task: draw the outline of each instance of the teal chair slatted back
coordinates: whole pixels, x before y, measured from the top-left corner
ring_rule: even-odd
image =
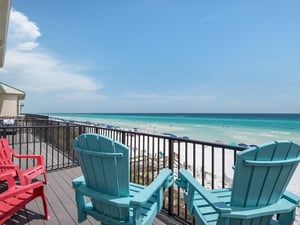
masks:
[[[189,210],[199,225],[239,225],[292,225],[294,221],[296,208],[300,201],[300,197],[287,191],[286,188],[300,161],[300,145],[288,141],[274,141],[252,148],[243,151],[237,154],[232,188],[208,190],[199,183],[188,170],[181,169],[176,184],[185,190],[184,200],[187,205]]]
[[[297,166],[300,159],[300,146],[294,143],[287,141],[277,141],[272,143],[268,143],[262,146],[249,149],[244,151],[239,154],[236,161],[232,191],[231,202],[231,206],[244,207],[254,207],[270,205],[278,201],[282,196]]]
[[[85,134],[79,136],[75,139],[74,146],[75,150],[76,150],[81,167],[87,186],[92,189],[102,193],[119,197],[129,197],[129,149],[124,145],[115,142],[107,137],[94,134]],[[93,206],[100,212],[125,221],[129,219],[129,212],[128,208],[122,208],[113,206],[104,201],[92,199]]]

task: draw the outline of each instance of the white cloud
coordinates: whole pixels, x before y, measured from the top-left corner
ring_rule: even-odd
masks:
[[[103,97],[97,93],[104,86],[94,78],[84,73],[84,67],[83,69],[78,65],[74,65],[56,58],[53,53],[41,48],[38,39],[41,35],[39,27],[24,14],[13,9],[10,16],[10,20],[8,38],[8,42],[4,68],[0,70],[0,80],[9,84],[26,92],[26,97],[25,101],[29,103],[26,108],[37,108],[36,105],[43,104],[43,99],[47,99],[49,95],[55,95],[57,99],[61,100],[65,107],[68,103],[72,104],[80,99],[84,99],[84,96],[94,99],[100,99]],[[40,96],[41,102],[36,102],[37,99],[26,99],[36,95]],[[50,101],[45,104],[52,104]],[[73,95],[73,97],[66,97]]]
[[[53,90],[65,92],[70,89],[79,91],[77,92],[90,90],[91,91],[95,91],[103,87],[93,79],[78,72],[73,68],[55,59],[54,58],[43,53],[27,52],[22,52],[13,50],[7,52],[7,62],[6,60],[8,71],[12,72],[11,76],[15,77],[17,84],[28,90],[38,92],[45,92]]]
[[[35,42],[24,42],[26,43],[21,43],[17,46],[16,47],[17,50],[24,51],[29,51],[35,49],[37,47],[38,47],[39,44]]]
[[[23,50],[28,50],[28,51],[32,50],[38,46],[37,40],[41,35],[39,29],[36,24],[28,19],[28,17],[21,13],[12,9],[10,16],[9,29],[9,41],[15,48]],[[26,49],[23,47],[26,46]]]
[[[87,104],[89,104],[105,100],[108,99],[104,96],[102,96],[91,91],[80,91],[82,92],[68,93],[62,93],[57,96],[58,98],[58,100],[56,101],[63,102],[83,102]]]
[[[220,14],[213,14],[215,15],[211,15],[201,18],[199,21],[200,24],[204,24],[209,22],[213,22],[218,20],[222,18],[224,16]]]
[[[182,93],[184,92],[176,93],[172,93],[172,92],[160,94],[142,92],[144,93],[131,92],[127,92],[126,96],[129,98],[138,99],[145,101],[164,102],[170,102],[170,101],[175,103],[178,102],[195,102],[193,103],[210,101],[215,98],[215,96],[207,95],[208,94],[192,93]]]

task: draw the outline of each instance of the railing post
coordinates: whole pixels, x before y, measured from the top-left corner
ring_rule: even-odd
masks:
[[[83,126],[79,126],[79,134],[78,135],[82,134],[83,132]]]
[[[46,150],[45,159],[45,163],[46,171],[48,168],[47,169],[48,166],[48,140],[47,135],[48,131],[47,133],[48,128],[46,127],[44,130],[44,141],[46,144]],[[42,138],[42,133],[41,136]],[[52,163],[53,165],[53,162]]]
[[[174,171],[174,163],[173,165],[174,159],[174,140],[170,139],[169,140],[169,168],[173,173]],[[168,215],[171,216],[173,212],[173,197],[174,189],[172,185],[169,189],[168,194]]]
[[[121,143],[125,145],[126,138],[125,133],[126,132],[122,131],[121,136]]]
[[[68,152],[66,152],[69,157],[70,151],[70,144],[72,141],[70,135],[70,129],[71,129],[69,125],[69,123],[67,123],[66,130],[66,141],[65,139],[66,143],[66,151]]]

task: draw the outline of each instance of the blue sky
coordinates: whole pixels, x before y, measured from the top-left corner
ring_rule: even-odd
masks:
[[[28,113],[63,112],[178,112],[281,112],[300,113],[300,108],[300,12],[300,1],[205,1],[191,0],[187,1],[171,0],[108,1],[90,0],[85,3],[79,1],[63,0],[42,1],[38,0],[13,1],[10,20],[5,65],[0,71],[0,80],[26,92],[23,111]]]

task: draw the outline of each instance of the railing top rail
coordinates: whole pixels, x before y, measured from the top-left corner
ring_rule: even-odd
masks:
[[[24,128],[28,129],[39,128],[59,128],[67,126],[75,128],[78,127],[90,129],[93,131],[91,132],[107,131],[115,133],[122,133],[126,135],[130,134],[135,135],[146,136],[156,138],[160,138],[176,142],[185,143],[189,144],[189,143],[198,145],[211,146],[217,148],[223,148],[227,149],[240,151],[246,149],[246,147],[240,146],[234,146],[229,144],[216,142],[211,142],[191,139],[180,137],[174,137],[166,135],[160,134],[156,134],[139,131],[128,130],[115,128],[110,128],[104,127],[100,125],[91,124],[77,121],[72,121],[56,120],[51,118],[43,117],[34,117],[32,114],[30,117],[26,117],[18,118],[16,123],[14,125],[6,126],[1,125],[0,128],[4,130],[7,128],[11,129],[15,129],[19,128],[20,129]]]

